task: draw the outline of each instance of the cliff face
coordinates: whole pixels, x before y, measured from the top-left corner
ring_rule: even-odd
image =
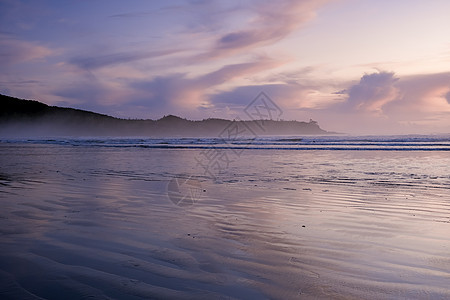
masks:
[[[208,119],[200,121],[193,121],[170,115],[157,120],[124,120],[101,114],[75,109],[50,106],[37,101],[19,99],[7,96],[0,95],[0,136],[7,137],[40,136],[153,136],[157,137],[166,136],[185,136],[196,137],[201,136],[224,137],[237,130],[243,135],[289,135],[326,134],[330,132],[322,130],[316,122],[280,121],[267,120],[249,121],[233,121],[222,119]]]

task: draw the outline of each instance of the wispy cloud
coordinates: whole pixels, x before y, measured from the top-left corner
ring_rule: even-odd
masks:
[[[122,52],[116,53],[106,54],[95,56],[78,56],[73,58],[69,60],[69,63],[74,65],[82,69],[87,70],[92,70],[121,64],[134,62],[147,59],[151,59],[158,58],[181,52],[183,50],[177,50],[167,49],[169,50],[149,51]]]
[[[283,0],[274,4],[267,0],[242,3],[237,1],[226,2],[203,0],[194,0],[174,5],[156,5],[136,6],[136,10],[109,15],[109,21],[114,25],[130,26],[133,22],[144,22],[150,26],[153,24],[150,18],[157,16],[159,24],[170,24],[170,20],[174,20],[178,26],[165,28],[167,34],[163,42],[154,44],[146,42],[136,43],[125,41],[120,46],[109,40],[96,42],[90,46],[77,44],[74,48],[65,48],[66,52],[53,68],[59,72],[58,83],[49,97],[64,99],[79,104],[84,108],[92,109],[97,105],[101,111],[114,102],[119,106],[130,105],[151,108],[159,114],[164,110],[184,113],[204,108],[214,109],[217,104],[214,95],[237,88],[243,83],[238,80],[272,70],[284,64],[287,59],[273,59],[256,51],[259,47],[271,45],[283,39],[313,18],[319,8],[331,0]],[[22,44],[17,41],[8,45],[8,62],[30,61],[44,58],[52,53],[49,48],[27,41]],[[293,83],[283,86],[272,85],[272,89],[280,93],[285,88],[284,96],[289,95],[289,99],[307,90]],[[191,38],[199,42],[191,43]],[[244,53],[246,57],[237,57]]]
[[[143,100],[140,104],[146,104],[150,106],[156,106],[163,108],[183,111],[187,113],[194,111],[202,107],[208,107],[214,104],[210,100],[208,93],[214,94],[213,89],[237,78],[252,74],[278,66],[284,62],[282,62],[263,57],[251,62],[227,65],[217,70],[195,77],[191,77],[186,74],[175,74],[157,77],[149,81],[143,81],[132,83],[132,87],[141,91]]]
[[[11,65],[17,63],[27,62],[42,59],[54,53],[54,51],[49,48],[34,42],[21,40],[5,34],[0,34],[0,65],[6,66],[7,65]]]
[[[272,44],[278,42],[309,21],[315,16],[318,8],[332,1],[320,0],[286,0],[274,2],[269,1],[259,2],[254,2],[251,11],[255,13],[251,20],[248,20],[243,28],[223,34],[215,40],[210,50],[199,55],[197,59],[215,58],[238,54],[248,50]]]

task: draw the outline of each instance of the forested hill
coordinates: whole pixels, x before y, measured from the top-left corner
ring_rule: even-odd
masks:
[[[208,136],[215,137],[222,133],[224,129],[230,128],[235,121],[241,130],[246,130],[248,135],[317,135],[330,133],[320,128],[316,122],[282,121],[267,120],[251,121],[236,121],[213,118],[197,121],[189,120],[171,115],[155,120],[131,120],[121,119],[102,114],[77,109],[52,106],[33,100],[26,100],[0,95],[0,136],[7,137],[36,136],[151,136],[159,137],[166,136],[187,136],[191,137]]]

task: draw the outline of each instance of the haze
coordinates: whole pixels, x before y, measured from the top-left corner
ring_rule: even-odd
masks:
[[[20,1],[0,0],[0,93],[21,98],[38,100],[53,105],[79,108],[123,118],[158,119],[164,115],[173,114],[192,119],[245,117],[244,108],[263,90],[283,111],[282,119],[303,121],[312,118],[328,130],[358,134],[448,133],[450,122],[450,32],[450,1],[358,1],[348,0],[336,1],[316,0],[294,1],[219,1],[198,0],[186,1],[63,1]]]

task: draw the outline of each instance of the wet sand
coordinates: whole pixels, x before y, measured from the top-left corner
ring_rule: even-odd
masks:
[[[2,299],[78,299],[82,298],[109,299],[262,299],[266,298],[285,299],[441,299],[450,298],[450,158],[446,152],[314,151],[247,150],[214,180],[207,177],[195,163],[201,149],[162,149],[71,147],[56,145],[33,145],[0,143],[0,244],[0,294]],[[181,207],[174,204],[167,194],[168,183],[176,176],[183,178],[192,176],[202,185],[193,205]]]

